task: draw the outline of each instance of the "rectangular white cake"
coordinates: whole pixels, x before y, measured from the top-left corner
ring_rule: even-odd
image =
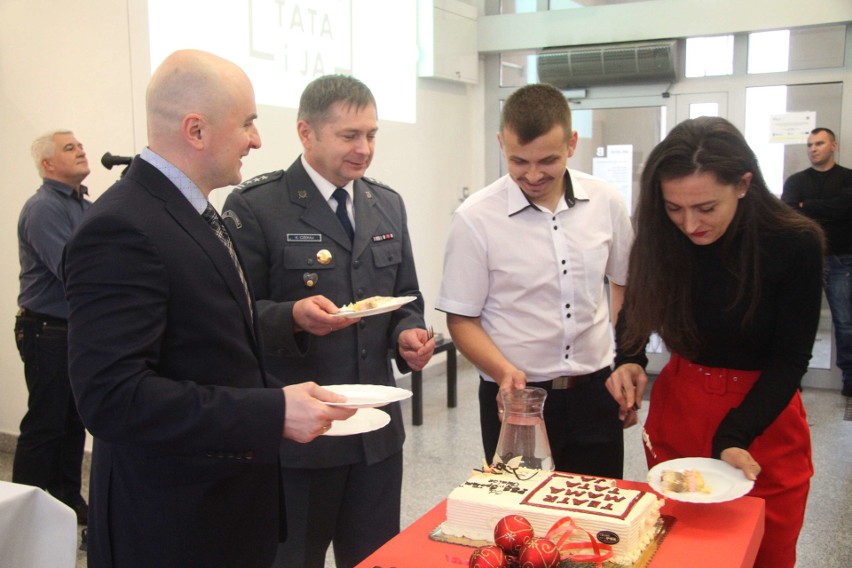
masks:
[[[463,484],[450,493],[447,505],[447,519],[440,529],[446,536],[493,543],[494,526],[506,515],[518,514],[530,521],[536,537],[544,537],[555,522],[565,517],[571,517],[575,524],[589,533],[599,541],[612,546],[614,555],[611,560],[621,564],[629,564],[635,561],[655,536],[661,507],[664,501],[651,492],[616,487],[616,480],[565,473],[530,470],[523,474],[515,475],[506,471],[491,473],[476,472]],[[589,537],[580,531],[575,531],[570,542],[588,541]]]

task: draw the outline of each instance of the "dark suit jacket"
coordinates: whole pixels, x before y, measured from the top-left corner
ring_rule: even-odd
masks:
[[[394,190],[368,179],[356,180],[354,185],[355,243],[351,243],[334,213],[298,159],[286,170],[255,177],[229,195],[222,214],[243,258],[257,300],[270,374],[284,382],[315,381],[321,385],[361,383],[393,386],[395,382],[388,365],[388,350],[398,353],[397,340],[401,330],[423,326],[423,300],[419,290],[403,200]],[[404,428],[398,403],[381,408],[391,414],[391,424],[368,434],[342,437],[320,437],[308,444],[299,445],[285,441],[282,447],[283,467],[331,467],[359,462],[376,463],[402,450]],[[292,308],[294,301],[317,294],[324,295],[339,306],[371,296],[417,296],[417,300],[391,313],[363,318],[358,324],[322,337],[303,337],[300,345],[293,333]],[[331,261],[323,265],[317,256],[321,250],[331,253]],[[402,358],[396,360],[402,370],[409,369]]]
[[[258,332],[252,321],[238,275],[225,247],[189,202],[163,174],[137,156],[125,176],[95,202],[67,246],[64,266],[70,311],[69,330],[70,379],[81,416],[95,438],[90,492],[89,567],[268,567],[272,562],[280,535],[279,448],[286,404],[280,389],[267,387]]]

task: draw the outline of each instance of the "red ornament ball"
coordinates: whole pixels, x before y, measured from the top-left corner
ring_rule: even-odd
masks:
[[[533,529],[529,521],[522,516],[518,515],[510,515],[501,519],[496,525],[494,531],[494,542],[507,553],[517,555],[522,547],[534,537]]]
[[[469,560],[469,568],[508,568],[509,565],[504,551],[498,546],[494,545],[484,546],[475,549]]]
[[[544,538],[532,538],[525,546],[521,548],[519,555],[519,566],[522,568],[558,568],[561,560],[560,552],[554,543]]]

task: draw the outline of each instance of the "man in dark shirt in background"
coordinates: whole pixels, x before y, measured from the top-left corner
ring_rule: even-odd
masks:
[[[70,131],[56,130],[37,138],[32,145],[32,157],[44,183],[24,205],[18,222],[19,255],[21,268],[20,277],[19,309],[15,326],[16,343],[23,361],[28,392],[28,409],[20,425],[20,433],[14,458],[12,482],[40,487],[75,510],[79,524],[87,525],[88,507],[81,493],[81,470],[85,439],[85,431],[72,396],[68,374],[67,335],[68,306],[59,270],[64,246],[91,203],[84,198],[88,190],[81,184],[90,172],[83,146]]]
[[[825,231],[828,248],[827,253],[825,290],[833,320],[836,348],[836,364],[842,370],[843,381],[842,394],[847,397],[852,397],[852,170],[836,164],[834,155],[837,149],[836,135],[829,129],[819,127],[812,130],[807,140],[808,155],[812,167],[792,175],[785,183],[781,199],[798,211],[818,222]]]

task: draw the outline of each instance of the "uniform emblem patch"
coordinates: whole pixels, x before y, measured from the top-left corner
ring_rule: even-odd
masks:
[[[233,219],[236,229],[242,229],[242,224],[237,214],[232,210],[227,210],[220,216],[224,219],[230,218]]]

